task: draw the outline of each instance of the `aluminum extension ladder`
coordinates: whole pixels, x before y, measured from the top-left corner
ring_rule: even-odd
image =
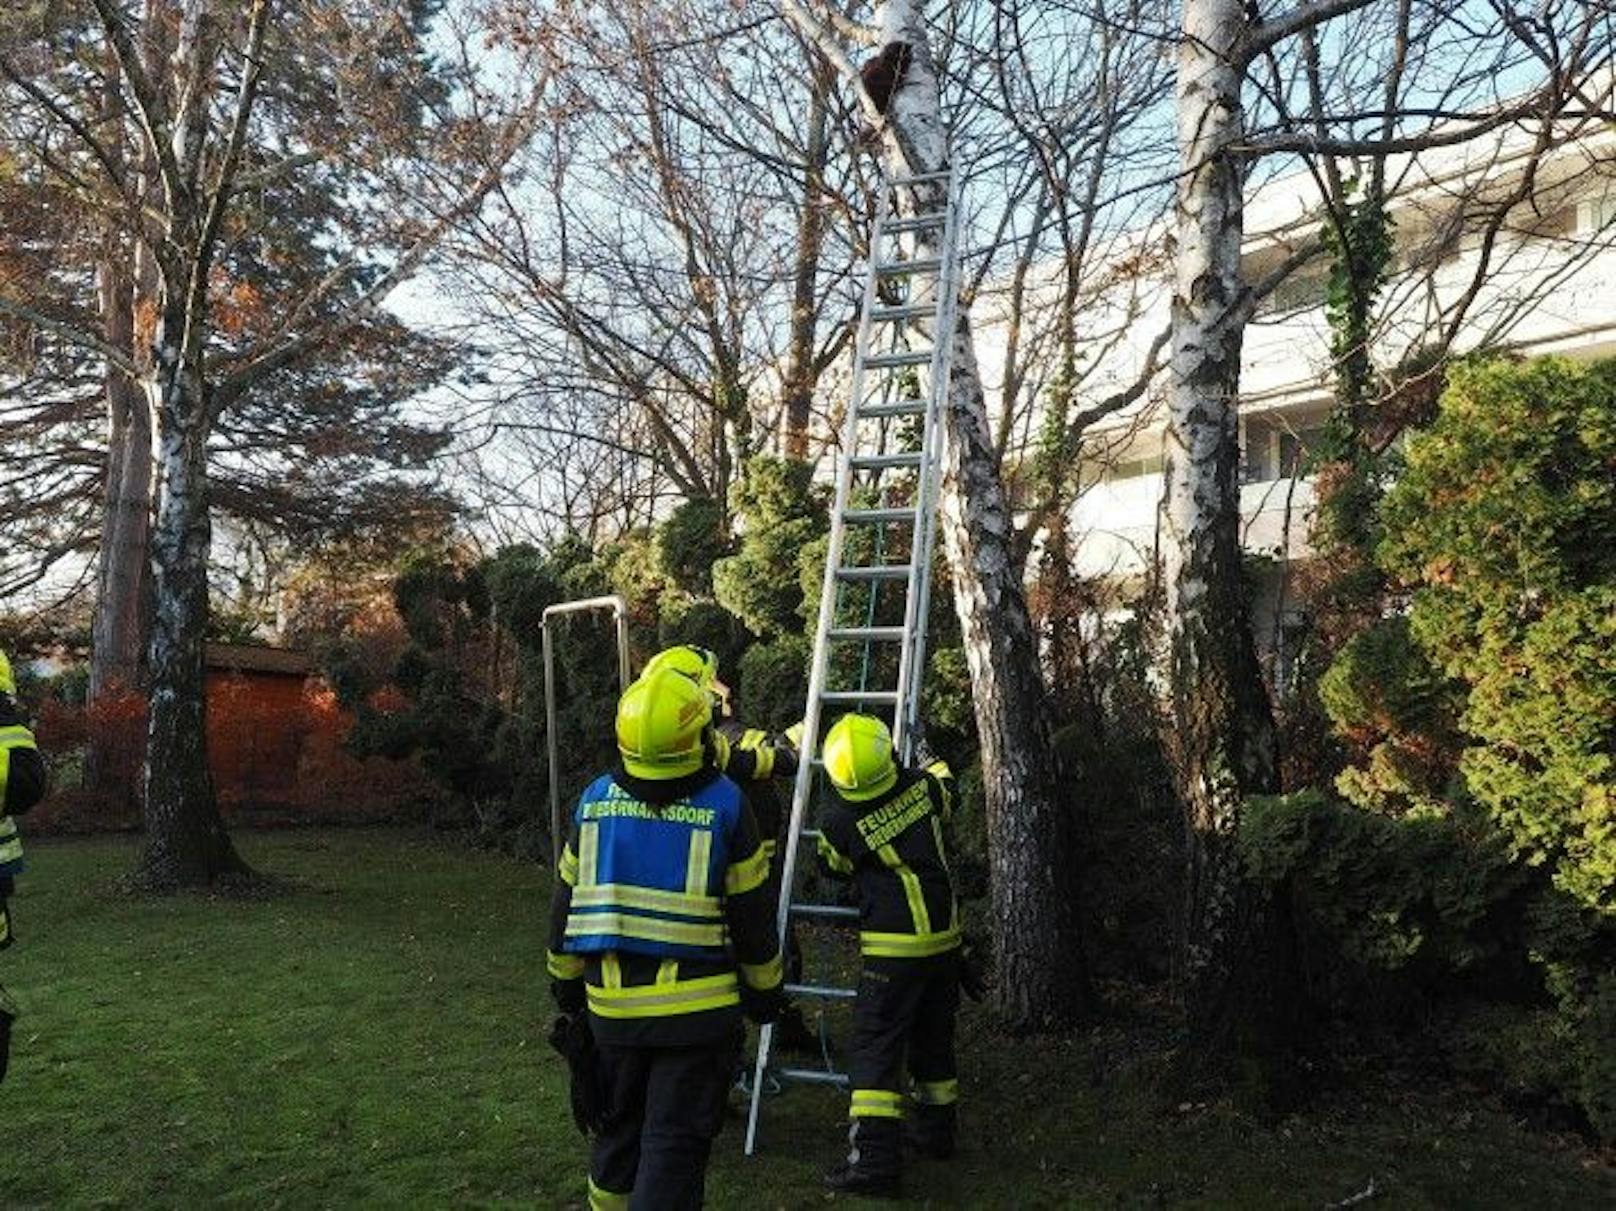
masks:
[[[799,902],[795,896],[801,845],[817,841],[818,831],[808,827],[824,713],[858,708],[887,716],[902,759],[912,760],[919,720],[946,401],[958,308],[958,181],[952,167],[919,175],[887,179],[883,186],[873,233],[836,480],[836,492],[788,837],[784,848],[778,926],[783,945],[792,920],[857,922],[856,908]],[[759,1038],[745,1143],[746,1155],[754,1154],[774,1030],[766,1025]],[[772,1072],[780,1081],[848,1086],[846,1074],[829,1069],[783,1067]],[[856,989],[818,984],[786,984],[790,996],[849,1001]],[[906,560],[889,563],[885,555],[889,531],[908,531]],[[851,657],[863,647],[857,686],[831,689],[839,675],[846,681]],[[849,607],[865,614],[847,625]]]

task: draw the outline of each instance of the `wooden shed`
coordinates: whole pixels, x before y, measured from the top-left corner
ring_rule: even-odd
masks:
[[[209,760],[221,799],[236,804],[282,804],[296,799],[299,768],[312,723],[308,698],[309,682],[315,671],[312,659],[305,653],[289,649],[210,642],[206,648]]]

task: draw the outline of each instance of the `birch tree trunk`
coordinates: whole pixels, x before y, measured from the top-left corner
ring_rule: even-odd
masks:
[[[1061,798],[1051,740],[1053,729],[1020,568],[1015,556],[1012,512],[997,465],[969,316],[960,308],[946,408],[945,474],[941,502],[942,526],[973,689],[988,814],[996,1008],[1015,1028],[1034,1029],[1070,1022],[1087,1008],[1087,982],[1079,935],[1071,812]],[[945,166],[948,148],[933,59],[926,36],[921,3],[885,4],[881,20],[882,41],[906,40],[912,48],[906,80],[895,95],[882,132],[882,159],[889,177],[921,174]],[[903,189],[899,211],[913,213],[942,205],[941,186]],[[934,234],[916,240],[916,256],[935,253]]]
[[[207,462],[213,419],[204,373],[209,279],[216,251],[219,220],[229,195],[259,77],[269,0],[257,0],[251,8],[233,122],[223,145],[211,190],[199,190],[210,139],[209,114],[225,32],[205,0],[149,0],[143,31],[151,60],[162,51],[156,24],[173,20],[174,35],[166,69],[175,101],[167,103],[149,71],[136,78],[133,43],[116,10],[97,0],[98,9],[133,89],[146,134],[153,179],[162,187],[161,221],[148,239],[158,319],[143,385],[156,435],[156,514],[151,536],[152,612],[148,654],[150,685],[143,791],[145,843],[134,879],[155,890],[209,884],[222,875],[247,871],[225,831],[208,763],[204,650],[208,616],[208,560],[211,542]]]
[[[1273,725],[1252,637],[1241,564],[1236,401],[1244,320],[1240,260],[1243,231],[1241,163],[1233,147],[1242,135],[1245,13],[1240,0],[1185,0],[1176,92],[1177,137],[1182,171],[1177,193],[1177,248],[1166,450],[1168,463],[1163,546],[1167,664],[1172,706],[1166,740],[1185,817],[1186,877],[1178,972],[1194,1049],[1207,1055],[1267,1049],[1281,1040],[1259,1040],[1253,1033],[1273,1025],[1258,984],[1271,957],[1259,942],[1272,915],[1241,874],[1235,842],[1244,795],[1275,790],[1276,769]]]
[[[38,101],[49,122],[78,143],[84,165],[94,167],[123,242],[138,249],[132,304],[128,277],[111,269],[102,276],[102,333],[54,324],[73,343],[101,354],[124,378],[107,382],[114,446],[106,491],[110,514],[102,588],[110,610],[97,624],[106,684],[115,665],[129,666],[129,610],[138,610],[144,488],[156,474],[156,521],[150,535],[152,621],[149,642],[149,706],[144,780],[146,844],[134,878],[155,888],[204,883],[244,868],[224,830],[207,762],[204,645],[208,614],[208,442],[215,423],[249,392],[379,317],[385,296],[417,270],[451,225],[466,218],[502,180],[509,158],[532,135],[541,115],[538,85],[507,119],[485,129],[482,119],[459,127],[443,157],[445,197],[433,185],[415,213],[417,182],[394,189],[388,172],[330,161],[340,180],[320,185],[345,201],[326,212],[342,260],[258,315],[241,333],[259,332],[231,354],[223,340],[209,350],[210,298],[222,242],[236,239],[232,209],[244,161],[254,164],[252,181],[262,188],[320,160],[318,153],[284,154],[286,142],[300,142],[284,112],[254,118],[266,63],[294,89],[304,88],[296,33],[265,46],[268,30],[287,35],[286,20],[308,18],[314,31],[324,30],[323,17],[274,0],[225,5],[209,0],[144,0],[136,14],[125,0],[91,0],[111,65],[95,122],[80,120],[71,105],[41,94]],[[374,224],[371,190],[410,214],[391,226]],[[318,98],[291,116],[317,125],[327,103]],[[138,182],[125,169],[125,147],[138,146]],[[403,46],[394,59],[437,73]],[[145,333],[148,309],[155,314],[155,332]],[[426,36],[410,18],[409,38]],[[391,261],[375,276],[366,266]],[[147,433],[156,435],[153,467]],[[345,70],[333,59],[321,71]]]
[[[157,518],[151,541],[155,600],[149,655],[151,682],[144,792],[145,844],[136,880],[160,888],[209,884],[221,875],[245,871],[220,817],[206,752],[205,638],[208,613],[207,569],[212,530],[207,495],[207,442],[211,427],[200,362],[201,331],[171,287],[155,343],[156,369],[147,386],[159,433]]]

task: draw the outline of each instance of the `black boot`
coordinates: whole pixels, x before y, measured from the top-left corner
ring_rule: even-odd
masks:
[[[913,1106],[903,1124],[903,1144],[918,1155],[933,1159],[946,1160],[956,1153],[956,1111],[954,1105],[931,1105],[922,1104]]]
[[[845,1162],[827,1171],[822,1179],[826,1188],[833,1191],[876,1198],[898,1198],[901,1193],[901,1121],[894,1118],[855,1119],[849,1136],[850,1150]]]

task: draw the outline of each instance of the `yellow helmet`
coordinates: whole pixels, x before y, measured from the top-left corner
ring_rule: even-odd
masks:
[[[665,669],[673,669],[705,688],[716,679],[718,664],[716,655],[709,650],[698,646],[685,644],[664,649],[652,657],[643,668],[642,678]]]
[[[826,736],[823,746],[824,765],[831,781],[843,798],[854,801],[869,800],[891,789],[898,777],[890,730],[879,718],[861,714],[848,714],[839,719]]]
[[[0,650],[0,694],[10,695],[14,696],[16,692],[15,682],[12,668],[8,658],[3,650]]]
[[[729,687],[718,677],[718,657],[710,650],[690,643],[664,649],[649,660],[642,671],[642,677],[670,668],[688,678],[712,695],[715,708],[727,714],[731,708]]]
[[[670,780],[696,772],[703,765],[705,733],[711,722],[712,707],[708,693],[689,678],[668,667],[643,674],[620,698],[616,716],[616,737],[627,773],[650,780]]]

